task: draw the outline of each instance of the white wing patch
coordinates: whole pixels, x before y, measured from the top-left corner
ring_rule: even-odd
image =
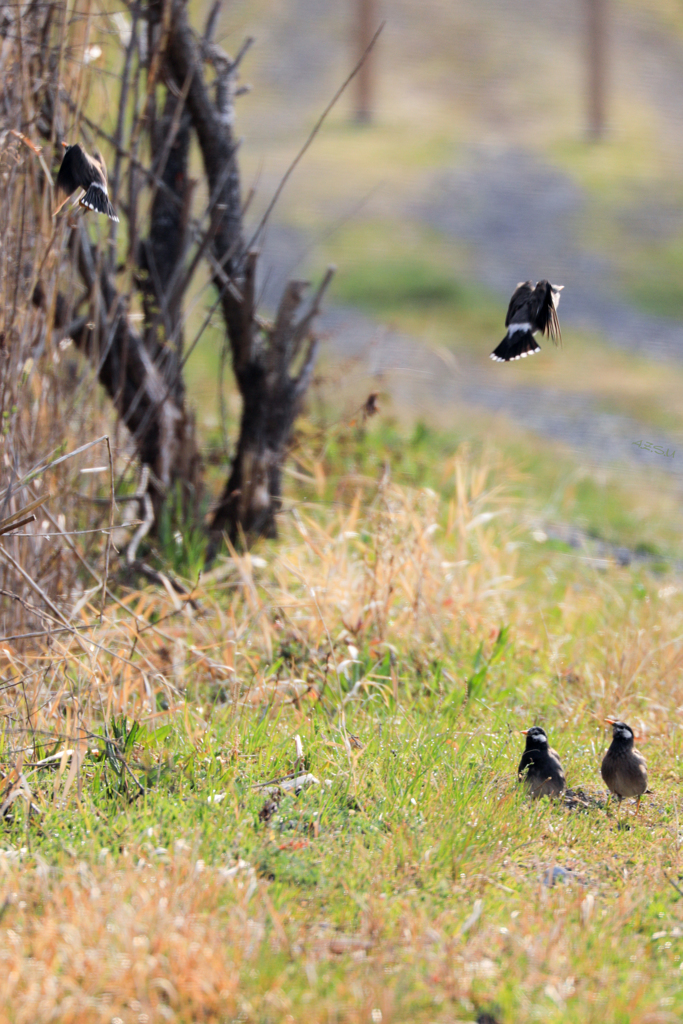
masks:
[[[528,331],[533,333],[531,324],[527,322],[523,323],[514,323],[509,325],[508,330],[508,335],[511,336],[518,331]]]

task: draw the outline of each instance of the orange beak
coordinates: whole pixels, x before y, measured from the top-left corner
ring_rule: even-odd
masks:
[[[529,730],[520,730],[520,733],[523,735],[527,735],[528,731]]]
[[[61,143],[64,148],[68,148],[68,143],[67,143],[63,141]]]
[[[646,740],[646,738],[644,735],[636,734],[634,731],[634,742],[642,742]],[[611,717],[607,717],[604,721],[609,724],[613,725],[616,720]]]

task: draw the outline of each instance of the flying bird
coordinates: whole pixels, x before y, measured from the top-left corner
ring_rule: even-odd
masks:
[[[630,726],[619,720],[609,718],[605,720],[612,725],[613,735],[611,744],[602,762],[601,769],[602,778],[610,790],[618,797],[619,805],[624,797],[637,796],[636,814],[638,812],[641,796],[648,791],[648,775],[645,759],[634,746],[634,733]]]
[[[540,280],[534,288],[531,280],[518,284],[510,301],[505,323],[508,329],[505,338],[491,354],[490,358],[495,361],[506,362],[522,358],[541,350],[533,336],[539,331],[549,337],[557,344],[561,341],[561,333],[557,310],[563,285],[554,285],[546,280]]]
[[[541,727],[535,726],[522,732],[526,737],[526,745],[518,769],[518,776],[526,785],[532,797],[557,796],[565,789],[566,783],[564,772],[557,752],[549,746],[547,735]]]
[[[86,153],[78,143],[67,147],[58,174],[56,184],[57,190],[63,192],[67,197],[55,211],[55,216],[75,190],[79,188],[84,190],[76,201],[83,207],[104,214],[117,223],[119,219],[108,197],[106,166],[100,153],[96,150],[93,157]]]

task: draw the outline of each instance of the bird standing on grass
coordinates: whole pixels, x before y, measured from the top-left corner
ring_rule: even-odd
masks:
[[[638,813],[641,796],[648,791],[648,777],[645,759],[634,746],[634,733],[630,726],[619,720],[609,718],[605,720],[612,725],[613,733],[612,742],[602,762],[601,769],[602,778],[610,790],[618,797],[619,805],[624,797],[637,797],[636,813]]]
[[[526,785],[532,797],[559,796],[566,786],[566,781],[558,753],[549,746],[546,733],[541,727],[535,726],[527,730],[521,730],[526,737],[526,745],[518,769],[518,776]]]
[[[58,174],[56,184],[57,190],[63,192],[67,197],[55,211],[55,216],[77,188],[85,190],[76,201],[83,207],[104,214],[117,223],[119,219],[108,197],[106,166],[100,153],[96,150],[94,156],[87,154],[80,145],[66,146],[64,156]]]
[[[541,280],[534,287],[531,281],[518,284],[509,304],[505,325],[508,329],[506,336],[490,356],[493,361],[506,362],[523,358],[540,350],[540,346],[533,337],[538,332],[550,336],[555,343],[561,342],[561,333],[557,310],[563,285],[554,285],[546,280]]]

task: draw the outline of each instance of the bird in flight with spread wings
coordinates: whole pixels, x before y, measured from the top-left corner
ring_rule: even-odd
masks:
[[[554,285],[546,280],[540,280],[534,287],[531,280],[518,284],[510,301],[505,323],[508,329],[505,338],[491,354],[490,358],[495,361],[506,362],[523,358],[541,350],[533,335],[539,332],[551,337],[556,344],[561,341],[561,333],[557,310],[563,285]]]
[[[86,153],[78,143],[70,146],[66,146],[64,156],[58,174],[56,184],[57,190],[62,192],[67,196],[55,212],[55,216],[77,188],[83,189],[82,193],[75,202],[86,208],[104,214],[114,221],[119,220],[108,197],[107,176],[106,166],[101,155],[97,150],[93,157]]]

